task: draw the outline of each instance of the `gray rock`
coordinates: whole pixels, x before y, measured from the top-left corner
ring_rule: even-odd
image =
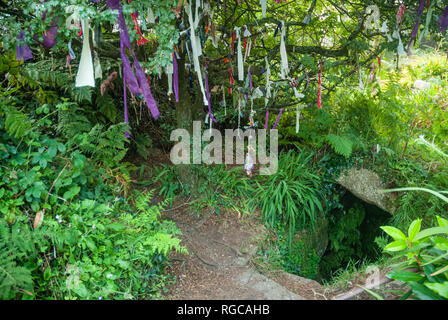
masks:
[[[358,198],[370,204],[374,205],[387,212],[393,215],[396,211],[397,207],[393,205],[392,197],[391,194],[383,194],[378,192],[378,190],[387,189],[387,188],[382,182],[380,178],[376,173],[366,169],[360,169],[352,168],[342,172],[340,177],[336,181]]]
[[[261,295],[266,300],[305,300],[305,298],[290,291],[282,286],[278,283],[255,271],[251,269],[249,269],[244,272],[240,274],[238,280],[240,285],[248,289],[252,292],[252,296],[246,298],[258,300]]]

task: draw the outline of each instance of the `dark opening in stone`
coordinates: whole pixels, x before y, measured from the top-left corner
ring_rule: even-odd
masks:
[[[381,254],[381,250],[375,242],[375,238],[381,235],[381,231],[380,226],[386,225],[391,216],[390,214],[374,205],[365,202],[355,196],[344,188],[340,201],[342,208],[332,210],[327,215],[329,222],[328,234],[329,242],[326,250],[320,261],[319,268],[319,274],[316,280],[330,282],[339,270],[344,270],[351,264],[371,263],[377,260]]]

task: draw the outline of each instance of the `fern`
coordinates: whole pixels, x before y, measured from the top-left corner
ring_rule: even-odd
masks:
[[[137,134],[136,137],[136,143],[137,153],[146,160],[148,158],[149,154],[148,149],[152,147],[152,140],[148,134],[144,133],[145,134]]]
[[[353,149],[354,141],[347,137],[348,136],[344,136],[338,135],[330,134],[325,137],[325,139],[337,154],[341,155],[347,158],[351,156]]]
[[[75,139],[78,135],[89,131],[92,126],[90,122],[84,114],[83,110],[75,103],[67,103],[67,105],[59,108],[58,115],[58,125],[57,129],[69,141]]]
[[[32,278],[30,270],[22,266],[20,266],[16,263],[27,253],[24,251],[22,246],[15,242],[8,226],[4,220],[0,220],[0,299],[10,299],[15,297],[19,289],[31,291],[32,289]]]
[[[29,121],[28,116],[16,108],[14,107],[4,106],[0,111],[0,115],[5,116],[5,128],[8,133],[12,136],[16,138],[21,138],[27,132],[31,129],[31,121]]]
[[[103,95],[105,96],[98,95],[95,100],[95,104],[100,107],[99,108],[98,112],[99,111],[101,115],[111,122],[114,123],[116,122],[119,112],[115,104],[115,100],[108,94]]]

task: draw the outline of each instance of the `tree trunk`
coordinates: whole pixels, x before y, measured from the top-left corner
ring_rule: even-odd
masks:
[[[188,75],[185,68],[185,53],[179,52],[180,57],[178,61],[178,65],[179,101],[176,105],[176,117],[177,127],[179,128],[186,129],[192,136],[193,130],[193,105],[191,97],[188,91]],[[190,192],[193,196],[198,194],[198,176],[194,174],[190,165],[179,165],[178,168],[180,179],[185,189],[187,186]]]

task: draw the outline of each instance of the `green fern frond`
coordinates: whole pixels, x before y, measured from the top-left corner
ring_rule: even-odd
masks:
[[[9,227],[4,220],[0,220],[0,299],[11,299],[15,297],[19,289],[31,290],[32,286],[32,278],[30,270],[22,266],[17,265],[17,261],[25,254],[16,243],[13,238]]]
[[[0,110],[0,114],[5,117],[5,128],[8,133],[12,136],[16,138],[20,138],[27,132],[31,129],[31,122],[26,114],[25,114],[16,108],[15,107],[3,106],[2,110]]]
[[[350,157],[353,151],[353,146],[354,142],[350,139],[348,137],[339,135],[330,134],[325,137],[325,139],[337,154],[341,155],[347,158]]]

